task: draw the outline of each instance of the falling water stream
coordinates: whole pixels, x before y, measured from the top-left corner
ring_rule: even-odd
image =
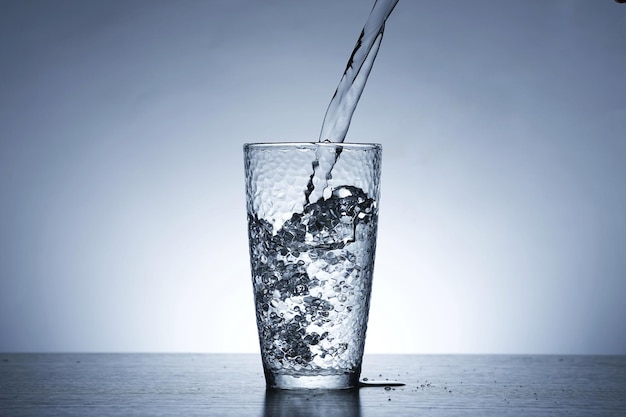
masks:
[[[347,63],[346,68],[327,109],[322,125],[319,142],[339,143],[344,141],[353,115],[379,50],[382,40],[386,21],[399,0],[376,0]],[[342,151],[342,146],[320,146],[317,150],[315,159],[312,164],[313,171],[305,192],[306,204],[317,201],[323,197],[326,188],[333,168]]]
[[[349,128],[350,122],[366,83],[382,41],[386,21],[399,0],[377,0],[361,32],[342,77],[327,109],[320,133],[319,141],[343,142]]]

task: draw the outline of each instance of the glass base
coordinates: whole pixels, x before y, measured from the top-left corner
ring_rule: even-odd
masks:
[[[266,373],[266,380],[268,388],[283,389],[289,390],[290,389],[350,389],[358,387],[359,379],[359,373],[347,373],[335,375],[298,375],[278,374]]]

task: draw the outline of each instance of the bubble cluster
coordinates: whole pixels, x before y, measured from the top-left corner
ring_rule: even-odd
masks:
[[[265,367],[283,372],[310,373],[356,368],[360,365],[365,336],[374,258],[377,216],[376,202],[357,187],[342,186],[334,189],[327,197],[306,205],[301,213],[295,213],[276,232],[271,223],[252,214],[248,215],[252,273],[258,326]]]

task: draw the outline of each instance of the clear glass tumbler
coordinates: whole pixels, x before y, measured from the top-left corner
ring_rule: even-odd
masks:
[[[358,386],[367,326],[376,245],[381,157],[382,148],[379,144],[325,143],[264,143],[244,145],[244,153],[250,260],[262,361],[267,384],[270,388],[293,389],[301,388],[344,389]]]

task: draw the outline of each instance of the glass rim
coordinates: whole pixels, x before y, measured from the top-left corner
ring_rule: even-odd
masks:
[[[256,143],[243,143],[243,149],[261,149],[266,148],[270,149],[283,148],[287,149],[298,148],[314,148],[319,146],[324,147],[335,147],[339,146],[351,149],[382,149],[382,145],[378,143],[365,143],[343,142],[260,142]]]

